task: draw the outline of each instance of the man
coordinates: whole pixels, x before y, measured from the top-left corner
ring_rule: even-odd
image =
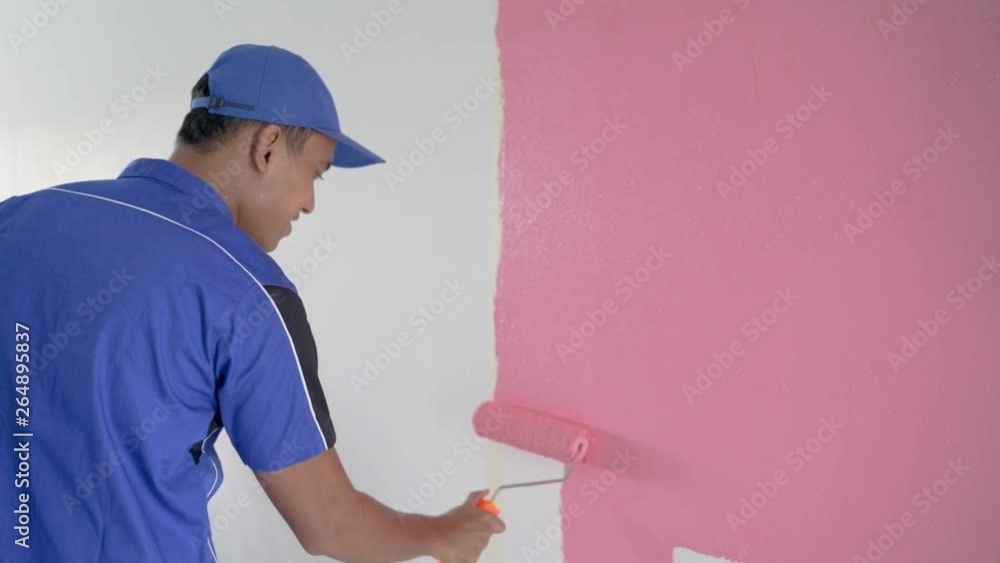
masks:
[[[335,434],[318,375],[316,346],[297,290],[267,253],[292,231],[291,222],[314,209],[314,181],[331,166],[358,167],[385,161],[341,132],[334,100],[316,71],[300,56],[274,46],[240,45],[223,52],[196,86],[171,159],[137,159],[114,180],[77,182],[10,198],[0,204],[0,387],[4,429],[0,434],[1,553],[11,562],[134,563],[217,562],[206,505],[223,478],[214,444],[225,428],[243,462],[250,467],[307,552],[349,562],[395,562],[428,555],[449,563],[475,562],[493,534],[505,530],[501,520],[474,505],[487,491],[474,491],[461,506],[436,517],[398,513],[354,488],[334,450]]]

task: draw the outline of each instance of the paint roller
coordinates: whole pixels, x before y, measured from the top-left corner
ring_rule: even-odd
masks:
[[[488,401],[478,408],[473,417],[473,425],[476,432],[482,437],[524,450],[567,463],[580,461],[588,449],[591,437],[590,431],[581,425],[533,410],[500,402]]]
[[[564,477],[553,479],[506,484],[497,488],[491,496],[482,498],[477,503],[478,507],[498,516],[500,511],[494,502],[502,490],[563,482],[570,477],[575,466],[585,458],[592,439],[591,431],[581,425],[526,408],[488,400],[477,409],[473,418],[473,425],[476,433],[485,438],[520,449],[570,464]]]

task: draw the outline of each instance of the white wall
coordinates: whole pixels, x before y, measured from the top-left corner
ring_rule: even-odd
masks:
[[[499,246],[497,170],[501,91],[492,92],[466,119],[443,113],[475,92],[481,78],[499,80],[495,36],[496,2],[399,0],[400,10],[362,52],[347,57],[340,43],[353,41],[356,26],[364,27],[389,0],[355,2],[231,0],[234,8],[216,12],[225,3],[200,0],[145,2],[66,0],[27,43],[12,45],[10,33],[22,34],[22,17],[43,19],[38,0],[5,0],[0,10],[4,40],[0,60],[4,88],[0,89],[0,199],[71,180],[114,177],[135,156],[167,157],[188,104],[190,88],[221,50],[237,42],[273,43],[302,54],[322,73],[335,96],[345,129],[386,157],[390,164],[359,170],[331,170],[317,189],[317,212],[302,219],[274,255],[286,270],[314,266],[310,258],[322,237],[339,245],[334,255],[298,280],[319,347],[321,372],[339,438],[337,447],[356,486],[385,502],[407,508],[408,491],[428,480],[423,473],[454,461],[456,470],[418,511],[436,514],[461,501],[471,489],[495,486],[487,472],[490,450],[482,449],[468,460],[453,446],[472,435],[471,418],[474,407],[491,396],[496,375],[492,306]],[[250,475],[223,438],[226,480],[209,507],[216,521],[215,541],[220,561],[289,562],[309,560],[267,499],[247,483]],[[361,375],[366,361],[404,329],[414,340],[371,385],[356,393],[350,375]],[[431,158],[391,191],[384,173],[398,170],[400,157],[414,149],[415,138],[429,138],[437,127],[446,134]],[[410,322],[411,315],[430,303],[452,278],[468,288],[432,323],[419,326]],[[149,66],[166,74],[132,109],[115,100],[141,84]],[[80,162],[67,161],[67,147],[86,140],[85,129],[100,129],[102,119],[108,132]],[[54,160],[68,165],[61,177],[52,169]]]

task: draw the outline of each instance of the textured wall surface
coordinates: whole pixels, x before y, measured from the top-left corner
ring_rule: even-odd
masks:
[[[1000,238],[996,225],[1000,75],[999,7],[995,2],[889,1],[804,2],[619,0],[610,2],[501,0],[498,24],[505,114],[501,169],[503,234],[497,296],[498,398],[589,423],[600,435],[594,464],[577,471],[561,493],[566,562],[668,562],[676,545],[746,563],[995,561],[999,545],[991,512],[1000,495],[995,475],[1000,319]],[[543,541],[519,546],[523,561],[547,560]]]

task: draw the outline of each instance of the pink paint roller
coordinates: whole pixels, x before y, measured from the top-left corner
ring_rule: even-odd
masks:
[[[491,496],[480,499],[476,506],[497,516],[501,513],[494,501],[501,490],[562,482],[569,478],[577,463],[583,460],[590,445],[591,434],[584,426],[528,409],[498,402],[488,401],[477,409],[473,418],[474,430],[482,437],[570,464],[563,478],[508,484],[498,487]]]
[[[569,421],[528,409],[507,404],[490,401],[481,405],[474,414],[473,423],[475,430],[480,436],[511,446],[570,464],[564,476],[558,479],[507,484],[496,489],[490,497],[481,499],[478,506],[496,515],[500,512],[493,501],[502,490],[506,489],[562,482],[569,478],[577,463],[584,459],[591,441],[591,433],[587,428]]]

